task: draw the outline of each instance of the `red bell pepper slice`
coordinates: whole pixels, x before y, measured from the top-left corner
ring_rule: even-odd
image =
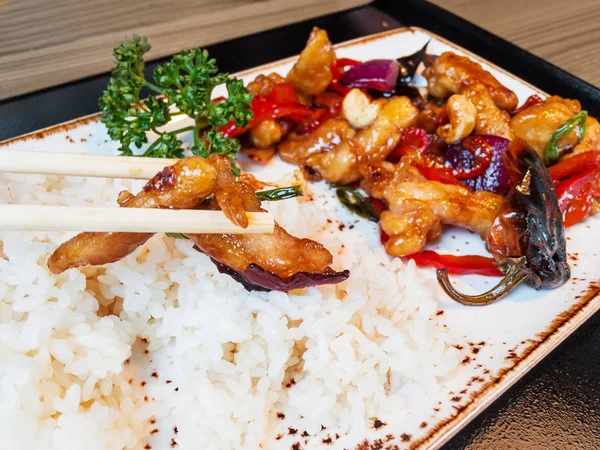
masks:
[[[381,200],[370,196],[365,199],[371,204],[371,205],[378,215],[380,216],[383,211],[387,209],[387,207],[385,203]]]
[[[286,82],[282,82],[276,84],[269,93],[264,96],[266,100],[281,104],[284,103],[300,103],[299,97],[295,89],[290,83]]]
[[[341,85],[338,81],[340,75],[344,72],[350,67],[360,64],[360,61],[355,60],[348,58],[338,58],[332,63],[331,68],[332,76],[332,80],[327,89],[338,94],[339,94],[343,97],[352,89]]]
[[[321,108],[325,108],[331,115],[338,116],[341,114],[342,105],[343,97],[333,92],[324,92],[316,96],[314,101],[314,105]]]
[[[528,98],[521,107],[520,107],[516,109],[512,112],[512,115],[515,115],[520,112],[528,108],[528,107],[542,103],[544,101],[539,95],[535,94],[528,97]]]
[[[249,122],[248,126],[244,127],[236,127],[234,120],[219,129],[226,137],[235,137],[240,135],[264,121],[268,119],[275,119],[287,117],[297,122],[313,114],[313,110],[301,104],[291,103],[280,104],[273,102],[256,98],[252,103],[253,118]]]
[[[416,166],[423,175],[429,180],[437,181],[445,184],[449,184],[458,185],[466,188],[466,186],[457,179],[449,170],[441,168],[416,164]]]
[[[563,222],[566,228],[582,221],[589,212],[594,198],[600,196],[600,191],[597,186],[600,176],[600,169],[596,168],[591,168],[570,177],[560,182],[556,186],[556,191],[559,207],[563,216]]]
[[[329,117],[328,110],[321,108],[317,108],[312,112],[311,116],[308,117],[301,122],[296,131],[296,135],[303,136],[310,134],[326,121]]]
[[[432,251],[423,251],[421,252],[406,256],[406,258],[414,260],[419,267],[434,267],[438,269],[446,268],[450,274],[475,274],[489,276],[504,276],[495,264],[493,258],[476,255],[469,255],[461,256],[442,254]]]
[[[459,179],[473,178],[485,173],[491,163],[491,159],[493,152],[492,146],[481,136],[469,136],[462,141],[462,148],[468,151],[473,155],[474,161],[473,166],[467,169],[449,168],[445,166],[437,160],[428,159],[429,164],[444,170],[448,170],[448,173]]]
[[[404,131],[396,148],[388,155],[387,160],[394,163],[399,161],[403,155],[412,150],[417,150],[424,152],[428,147],[429,143],[429,139],[425,130],[421,128],[410,128]]]
[[[325,92],[320,94],[315,98],[314,103],[317,107],[311,116],[304,119],[295,132],[300,136],[310,134],[326,121],[331,118],[340,117],[341,112],[343,97],[334,92]]]
[[[562,161],[548,168],[548,171],[554,181],[557,181],[569,176],[576,174],[591,168],[596,168],[600,167],[600,151],[590,151],[586,152],[580,153],[568,159]]]

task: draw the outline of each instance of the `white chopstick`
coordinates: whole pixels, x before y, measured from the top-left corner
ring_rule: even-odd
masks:
[[[5,204],[0,206],[0,231],[83,231],[106,232],[132,232],[155,233],[159,232],[192,233],[271,234],[274,230],[274,219],[269,213],[246,213],[250,223],[246,229],[233,224],[221,211],[191,210],[174,210],[143,208],[112,208]]]
[[[52,174],[56,175],[138,179],[147,180],[153,177],[165,167],[174,164],[179,160],[141,157],[105,156],[84,154],[40,152],[12,150],[0,150],[0,173]]]

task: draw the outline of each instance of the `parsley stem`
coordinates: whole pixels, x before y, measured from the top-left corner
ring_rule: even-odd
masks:
[[[162,93],[163,92],[161,88],[158,86],[143,79],[142,80],[142,84],[148,88],[158,93]]]
[[[195,130],[196,127],[194,126],[189,126],[187,127],[186,127],[178,129],[168,132],[168,133],[173,134],[177,134],[188,131]]]
[[[194,148],[199,148],[199,130],[198,125],[196,122],[194,126],[193,125],[194,134],[193,139],[194,137]]]
[[[143,156],[150,155],[153,149],[157,146],[160,141],[160,137],[159,139],[156,139],[148,148],[144,153]]]

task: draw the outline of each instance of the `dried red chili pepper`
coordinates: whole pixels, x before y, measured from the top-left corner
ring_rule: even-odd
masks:
[[[447,269],[438,269],[437,278],[445,292],[456,301],[468,305],[484,305],[492,303],[503,297],[523,281],[537,289],[552,289],[563,285],[570,277],[570,270],[567,263],[566,244],[562,219],[552,180],[540,157],[522,139],[516,139],[504,155],[506,166],[515,184],[509,192],[499,212],[490,229],[487,240],[489,249],[505,276],[494,288],[480,295],[468,295],[458,292],[450,282]]]

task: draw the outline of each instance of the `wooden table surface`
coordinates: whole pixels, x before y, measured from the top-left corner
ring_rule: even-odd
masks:
[[[84,2],[77,0],[0,0],[0,100],[36,90],[108,71],[112,64],[110,51],[115,44],[133,33],[148,36],[153,47],[149,57],[154,58],[175,53],[182,48],[201,46],[368,3],[370,0],[184,0],[158,1],[136,0],[97,0]],[[597,0],[571,1],[566,8],[563,0],[502,0],[431,0],[437,4],[523,47],[599,87],[600,73],[598,66],[600,58],[600,11]]]
[[[452,12],[564,69],[600,88],[600,2],[596,0],[579,0],[566,2],[562,0],[431,0],[429,1]]]

